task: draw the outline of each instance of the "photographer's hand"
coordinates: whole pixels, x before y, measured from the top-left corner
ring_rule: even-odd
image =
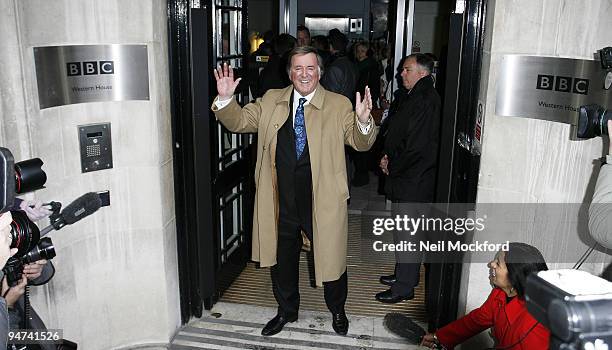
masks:
[[[27,284],[27,278],[22,274],[22,278],[16,286],[9,287],[5,276],[2,280],[2,296],[6,299],[7,307],[12,308],[20,297],[25,293],[25,287]]]
[[[10,212],[5,212],[7,213],[0,214],[0,266],[3,267],[8,259],[15,254],[19,250],[16,248],[10,249],[11,240],[10,235],[11,228],[10,225],[12,221],[12,217]]]
[[[24,200],[19,205],[20,209],[24,211],[27,215],[29,219],[33,221],[37,221],[42,219],[50,215],[51,211],[45,207],[41,201],[37,200]]]
[[[48,264],[47,263],[47,260],[43,259],[26,265],[24,265],[23,273],[27,278],[29,280],[33,280],[37,278],[41,275],[44,265]]]

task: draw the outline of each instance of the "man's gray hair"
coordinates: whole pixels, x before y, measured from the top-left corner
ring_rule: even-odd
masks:
[[[287,60],[287,65],[286,69],[289,76],[290,74],[293,57],[299,55],[304,55],[312,53],[316,55],[317,60],[319,68],[319,75],[322,76],[324,72],[324,67],[322,58],[318,53],[317,49],[311,46],[302,46],[300,47],[296,47],[291,50],[288,55]]]
[[[419,53],[409,55],[404,58],[407,59],[413,58],[418,66],[429,74],[431,74],[433,71],[434,66],[434,62],[431,57],[425,54]]]

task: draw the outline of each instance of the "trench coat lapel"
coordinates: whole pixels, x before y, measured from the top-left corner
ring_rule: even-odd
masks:
[[[313,97],[310,102],[305,108],[305,116],[306,132],[308,140],[309,153],[310,157],[313,194],[318,187],[318,183],[320,168],[320,159],[322,144],[322,128],[323,114],[322,109],[325,95],[325,91],[321,85],[319,84]]]
[[[269,146],[273,140],[276,140],[276,136],[281,127],[283,126],[289,116],[289,105],[290,99],[292,95],[293,90],[293,86],[291,84],[289,87],[285,88],[280,98],[276,101],[276,105],[274,109],[266,132],[264,141],[264,145]],[[275,145],[270,145],[273,146],[275,149]]]

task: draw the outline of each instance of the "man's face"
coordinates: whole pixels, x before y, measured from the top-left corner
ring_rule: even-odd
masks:
[[[401,74],[402,79],[404,87],[409,90],[413,88],[418,81],[422,78],[427,75],[427,71],[419,67],[417,63],[415,58],[411,57],[411,58],[405,60],[403,66]]]
[[[310,37],[306,31],[298,31],[297,34],[297,38],[298,46],[309,46],[311,41]]]
[[[296,55],[291,58],[290,78],[294,87],[303,97],[313,92],[316,88],[320,78],[320,74],[316,55],[313,53],[309,53],[304,55]]]
[[[357,57],[358,61],[362,61],[367,58],[367,52],[368,50],[366,46],[362,45],[358,45],[356,48],[356,59]]]

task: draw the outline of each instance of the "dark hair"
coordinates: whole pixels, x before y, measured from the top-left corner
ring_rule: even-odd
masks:
[[[512,286],[520,298],[524,299],[525,293],[526,279],[528,275],[535,272],[549,270],[540,251],[536,248],[525,243],[515,242],[511,242],[509,245],[509,249],[505,254],[505,261],[508,272],[508,278]]]
[[[329,41],[327,37],[322,35],[318,35],[313,37],[311,42],[312,46],[317,48],[318,49],[328,51],[329,49]]]
[[[300,47],[296,47],[292,49],[289,53],[287,57],[287,67],[286,65],[287,74],[290,76],[291,65],[293,56],[300,55],[304,55],[312,53],[315,54],[319,68],[319,73],[321,77],[324,71],[324,67],[322,57],[318,53],[317,49],[311,46],[302,46]]]
[[[414,58],[419,66],[430,74],[433,72],[434,66],[434,61],[428,55],[420,53],[416,53],[418,54],[412,54],[406,57],[406,59],[410,58]]]
[[[342,53],[345,53],[348,42],[347,36],[343,34],[339,29],[335,28],[331,30],[328,32],[329,41],[334,50],[336,50]]]
[[[282,33],[274,39],[274,50],[277,55],[281,56],[295,47],[297,43],[296,39],[292,36],[286,33]]]
[[[273,52],[274,51],[272,45],[264,41],[259,46],[257,51],[264,55],[270,56]]]
[[[297,29],[296,33],[300,31],[303,31],[307,33],[309,38],[310,38],[311,34],[310,36],[310,32],[309,30],[306,26],[302,25],[298,25],[297,28]]]
[[[272,43],[275,37],[275,35],[273,31],[271,30],[269,30],[264,33],[263,38],[264,42],[268,43]]]

